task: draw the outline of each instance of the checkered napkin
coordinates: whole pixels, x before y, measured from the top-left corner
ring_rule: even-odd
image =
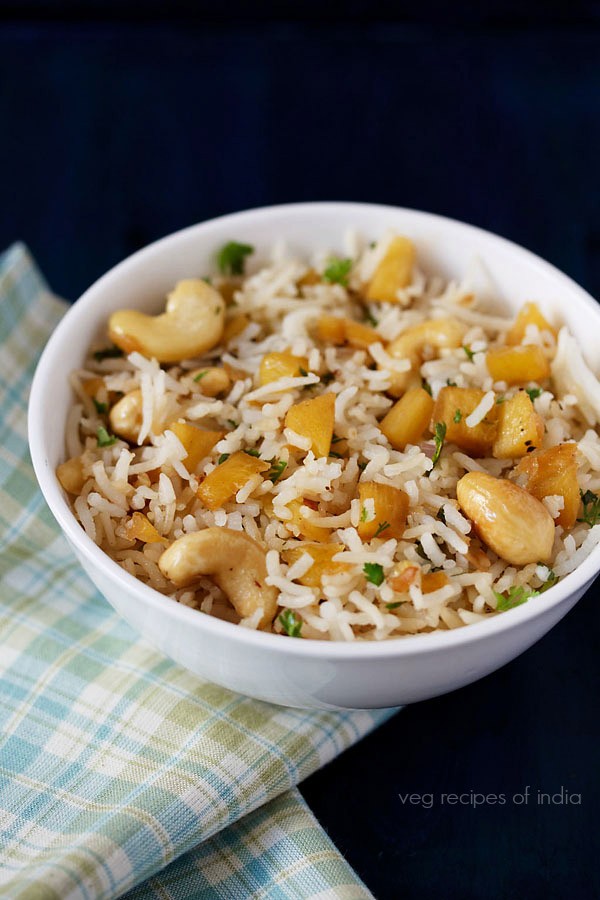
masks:
[[[0,259],[0,895],[23,900],[94,900],[128,895],[129,900],[206,898],[362,898],[371,896],[319,826],[294,786],[383,721],[391,712],[310,712],[274,706],[245,698],[194,677],[143,642],[93,588],[71,554],[37,487],[27,451],[26,403],[33,370],[42,347],[66,308],[50,294],[23,246],[15,244]]]

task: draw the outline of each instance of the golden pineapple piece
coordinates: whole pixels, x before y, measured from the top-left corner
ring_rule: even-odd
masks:
[[[180,441],[187,452],[187,457],[182,460],[188,472],[194,473],[200,463],[210,452],[218,441],[224,436],[224,432],[205,430],[184,422],[176,421],[167,426]]]
[[[434,407],[434,402],[430,394],[421,387],[417,387],[408,390],[392,407],[380,423],[380,429],[395,450],[404,450],[407,444],[417,444],[429,425]]]
[[[561,444],[546,450],[536,452],[523,458],[513,470],[515,475],[527,475],[527,482],[523,485],[527,491],[538,499],[553,495],[561,495],[564,499],[564,507],[560,512],[556,522],[566,529],[572,528],[576,521],[580,504],[580,492],[577,477],[577,445],[572,442]]]
[[[433,423],[444,422],[446,426],[445,439],[447,443],[453,443],[473,457],[484,457],[490,455],[496,437],[498,406],[494,405],[481,422],[473,427],[467,425],[466,420],[483,399],[485,392],[474,388],[462,388],[454,386],[445,386],[439,393],[435,405],[432,419]]]
[[[535,411],[529,395],[524,391],[519,391],[516,395],[498,405],[498,428],[491,455],[498,459],[506,459],[522,457],[538,448],[542,442],[544,431],[544,423],[541,417]]]
[[[317,458],[325,457],[329,454],[333,434],[335,413],[335,395],[328,392],[311,399],[305,400],[293,405],[288,411],[285,418],[285,426],[297,433],[311,440],[311,449]]]
[[[305,553],[309,554],[313,560],[313,564],[304,575],[296,579],[300,584],[310,587],[321,587],[323,575],[336,575],[349,570],[350,566],[345,563],[333,561],[332,557],[345,549],[344,545],[338,543],[326,544],[303,543],[297,547],[284,551],[282,555],[286,563],[292,565]]]
[[[494,381],[503,381],[509,385],[522,384],[529,382],[542,382],[550,376],[550,366],[542,348],[537,345],[516,346],[497,348],[488,351],[486,357],[487,367]]]
[[[393,538],[400,539],[404,531],[409,504],[409,499],[405,492],[398,488],[375,482],[361,482],[358,486],[361,509],[360,521],[357,530],[359,535],[363,541],[369,541],[376,536],[384,539]],[[369,519],[368,510],[365,500],[374,500],[374,517]]]
[[[64,490],[71,494],[78,495],[81,491],[85,482],[83,471],[82,461],[80,457],[73,457],[62,463],[57,467],[56,474],[59,481]]]
[[[431,593],[442,588],[450,583],[447,575],[441,571],[427,573],[422,575],[421,580],[421,589],[423,594]]]
[[[223,362],[223,368],[231,380],[232,381],[237,381],[244,380],[250,377],[249,373],[242,369],[233,366],[226,362]]]
[[[411,283],[416,255],[415,245],[407,237],[397,236],[391,240],[385,254],[366,289],[366,296],[369,301],[376,301],[394,303],[398,303],[397,291]]]
[[[305,498],[300,498],[291,501],[287,506],[292,514],[291,520],[285,520],[286,526],[293,525],[296,527],[300,535],[313,542],[326,543],[330,540],[330,529],[320,527],[312,523],[310,517],[301,515],[301,508],[304,506],[310,506],[313,502]]]
[[[217,366],[208,366],[190,371],[189,376],[198,386],[203,396],[216,397],[229,391],[231,387],[231,379],[223,367]]]
[[[127,538],[131,540],[139,540],[145,543],[156,543],[166,541],[143,513],[136,511],[132,515],[125,523],[125,530]]]
[[[370,344],[383,341],[382,337],[373,328],[348,318],[342,318],[328,315],[324,315],[317,320],[316,333],[317,338],[323,342],[338,345],[347,344],[357,349],[367,349]]]
[[[396,593],[404,593],[408,591],[411,585],[417,583],[420,577],[420,567],[412,563],[407,560],[403,560],[394,566],[391,577],[387,579],[389,585]]]
[[[92,397],[96,397],[100,389],[103,387],[104,383],[103,379],[99,377],[93,377],[82,382],[83,391],[87,396]]]
[[[507,333],[506,338],[506,344],[510,346],[521,344],[525,336],[527,327],[530,324],[537,325],[540,331],[548,331],[556,337],[557,333],[556,329],[550,324],[541,312],[536,303],[532,302],[528,302],[523,305],[518,314],[513,324]]]
[[[266,472],[270,467],[269,463],[252,456],[242,451],[238,451],[208,474],[197,490],[197,496],[209,510],[219,509],[237,493],[248,481],[253,475]]]
[[[259,369],[259,381],[261,386],[271,383],[285,377],[297,377],[308,372],[308,360],[304,357],[299,357],[287,352],[271,352],[264,355],[261,361]]]
[[[243,332],[250,322],[250,320],[246,314],[239,314],[228,320],[225,325],[222,338],[222,342],[225,346],[232,340]]]

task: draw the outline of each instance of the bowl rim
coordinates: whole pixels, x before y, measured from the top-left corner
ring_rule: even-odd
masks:
[[[596,546],[584,561],[543,596],[543,607],[531,601],[497,616],[452,630],[402,636],[381,641],[360,641],[342,642],[308,639],[282,641],[280,635],[245,628],[183,605],[143,583],[124,570],[89,538],[72,513],[46,456],[41,425],[43,408],[46,402],[44,389],[63,335],[86,315],[86,307],[97,295],[109,290],[112,282],[141,262],[193,233],[200,237],[217,225],[262,220],[288,214],[298,217],[344,213],[348,221],[366,211],[400,213],[423,223],[451,227],[465,235],[488,241],[519,257],[533,269],[552,279],[572,295],[596,317],[600,332],[600,307],[587,291],[546,260],[508,239],[480,227],[434,213],[391,205],[345,201],[313,201],[270,205],[227,214],[185,227],[153,242],[125,258],[94,282],[66,312],[47,342],[36,367],[29,398],[27,427],[31,458],[40,489],[55,519],[75,550],[101,571],[111,582],[118,583],[138,601],[179,620],[188,627],[203,630],[217,639],[231,640],[260,651],[279,651],[288,656],[352,660],[394,657],[408,657],[458,648],[482,639],[492,639],[505,632],[524,627],[527,622],[562,604],[575,594],[589,586],[600,570],[600,545]]]

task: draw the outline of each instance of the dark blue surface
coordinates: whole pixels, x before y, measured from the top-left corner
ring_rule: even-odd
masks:
[[[309,4],[305,22],[296,8],[286,21],[237,21],[221,11],[206,25],[199,14],[186,22],[182,3],[170,22],[153,2],[144,23],[132,4],[89,4],[87,18],[72,4],[0,4],[0,172],[0,247],[20,238],[28,243],[55,290],[73,300],[103,271],[146,242],[196,221],[241,208],[293,200],[354,199],[405,205],[455,216],[503,234],[548,258],[595,294],[600,294],[600,44],[597,9],[574,4],[543,25],[512,3],[506,14],[462,16],[440,3],[434,25],[418,14],[402,24],[389,3],[382,22],[351,3],[342,22]],[[474,686],[406,710],[371,737],[304,784],[303,792],[337,843],[379,898],[600,897],[597,862],[599,638],[597,589],[544,640],[518,660]],[[470,791],[511,795],[531,785],[529,805],[442,806],[441,793]],[[562,788],[582,798],[582,805],[537,805],[537,789],[553,795]],[[406,792],[434,794],[430,809],[399,800]],[[25,20],[24,8],[34,9],[37,19]]]

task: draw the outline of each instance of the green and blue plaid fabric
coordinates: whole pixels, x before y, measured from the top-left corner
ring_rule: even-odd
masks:
[[[0,896],[36,900],[93,900],[118,897],[187,900],[191,898],[361,898],[371,896],[311,815],[295,785],[390,716],[390,711],[310,712],[278,707],[245,698],[194,677],[143,642],[95,590],[75,560],[45,504],[34,477],[27,450],[26,407],[31,378],[42,347],[67,308],[51,295],[22,244],[13,246],[0,260]]]

